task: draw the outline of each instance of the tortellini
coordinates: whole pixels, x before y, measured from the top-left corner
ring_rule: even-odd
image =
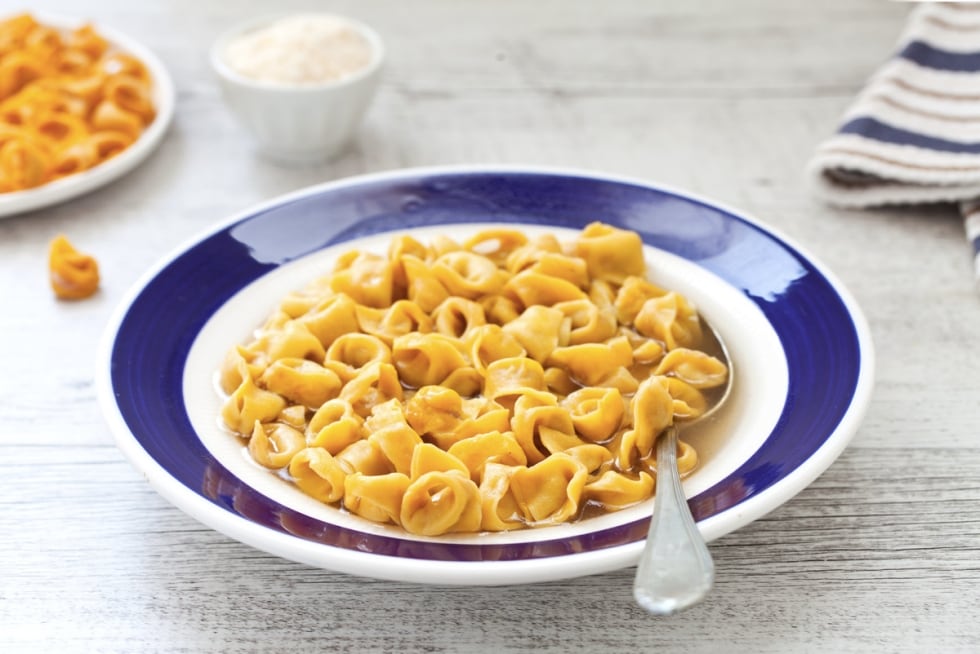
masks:
[[[0,20],[0,193],[14,192],[37,187],[92,168],[130,147],[153,121],[156,113],[152,98],[153,83],[148,68],[134,57],[118,51],[90,25],[64,30],[41,23],[30,14],[23,13]]]
[[[60,235],[51,241],[49,248],[49,279],[52,290],[58,298],[75,300],[89,297],[97,291],[99,284],[99,271],[98,264],[94,257],[78,252],[68,239],[64,235]]]
[[[290,481],[309,496],[374,522],[391,524],[418,536],[499,531],[558,524],[598,511],[616,511],[643,501],[655,492],[655,438],[665,427],[703,415],[727,381],[727,364],[704,349],[706,333],[695,308],[685,297],[649,283],[639,235],[596,222],[566,245],[550,234],[532,238],[516,230],[487,230],[460,244],[442,235],[426,245],[409,236],[394,238],[386,254],[352,251],[340,256],[333,272],[286,296],[250,342],[233,346],[219,372],[220,386],[227,395],[221,416],[241,438],[253,460]],[[682,475],[697,466],[697,451],[682,440],[677,454]]]

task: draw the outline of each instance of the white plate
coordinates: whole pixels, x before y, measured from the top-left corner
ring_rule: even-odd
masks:
[[[490,224],[567,234],[596,219],[641,233],[654,279],[689,296],[726,342],[736,370],[733,395],[710,429],[724,432],[715,450],[705,449],[705,464],[684,482],[690,507],[708,541],[750,523],[794,496],[832,463],[853,435],[869,401],[873,374],[873,354],[868,327],[851,297],[826,269],[782,236],[735,212],[646,182],[579,172],[517,167],[412,169],[344,180],[294,193],[232,218],[161,262],[137,284],[111,321],[99,357],[98,393],[120,448],[165,498],[211,527],[268,552],[313,565],[368,576],[424,583],[463,584],[524,583],[598,573],[636,563],[644,538],[653,502],[568,525],[501,533],[424,538],[359,519],[311,500],[293,487],[249,463],[236,440],[217,426],[220,403],[211,380],[229,346],[244,340],[285,294],[325,271],[338,253],[354,247],[383,249],[393,233],[408,231],[422,239],[441,232],[460,239]]]
[[[144,130],[136,142],[119,154],[92,168],[51,182],[35,188],[0,194],[0,218],[27,212],[60,203],[99,188],[117,179],[144,161],[160,143],[173,118],[176,96],[173,81],[161,61],[146,47],[134,39],[106,26],[94,23],[95,30],[115,47],[136,57],[146,66],[153,78],[153,97],[156,114],[154,121]],[[36,19],[43,24],[69,30],[90,21],[40,13],[35,13]]]

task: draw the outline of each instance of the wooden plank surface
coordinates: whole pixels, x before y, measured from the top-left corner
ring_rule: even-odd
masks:
[[[83,13],[145,41],[165,61],[179,88],[177,119],[158,153],[118,183],[60,206],[0,221],[0,522],[0,651],[248,652],[301,651],[518,651],[980,652],[980,438],[979,434],[980,310],[960,221],[948,208],[858,212],[829,209],[810,196],[802,173],[808,159],[875,66],[889,55],[909,6],[876,0],[709,2],[451,2],[447,0],[336,2],[330,9],[365,19],[383,33],[391,58],[379,95],[353,150],[333,163],[284,169],[257,157],[223,106],[206,61],[207,47],[222,29],[253,15],[317,6],[311,2],[119,2],[88,0]],[[868,316],[877,348],[877,384],[870,410],[851,448],[809,488],[770,515],[713,543],[718,585],[706,603],[667,620],[645,616],[631,601],[632,570],[539,585],[496,588],[426,587],[350,577],[271,557],[207,529],[160,498],[116,450],[94,399],[95,350],[111,313],[147,266],[220,219],[279,194],[323,180],[408,166],[481,162],[527,163],[586,168],[656,180],[736,206],[782,231],[826,263],[850,288]],[[87,302],[66,305],[50,299],[45,268],[47,242],[62,231],[102,263],[103,291]],[[40,1],[37,8],[75,16],[82,10],[74,1]]]

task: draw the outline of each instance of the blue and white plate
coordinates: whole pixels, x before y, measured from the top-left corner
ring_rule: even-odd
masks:
[[[704,536],[711,541],[764,515],[800,492],[834,461],[854,434],[868,404],[873,384],[873,349],[867,324],[851,296],[829,271],[785,237],[739,213],[693,197],[641,181],[574,171],[519,167],[458,167],[399,171],[343,180],[295,192],[230,219],[161,262],[136,285],[111,321],[100,352],[98,389],[107,420],[123,452],[166,499],[212,528],[267,552],[325,568],[384,579],[443,584],[502,584],[536,582],[604,572],[634,564],[642,548],[653,501],[573,524],[495,534],[416,537],[321,504],[244,457],[241,444],[219,426],[220,401],[213,376],[230,346],[245,341],[287,293],[330,271],[336,255],[353,248],[383,251],[393,234],[410,232],[422,241],[441,233],[460,240],[486,227],[504,225],[567,237],[596,219],[641,233],[652,279],[689,297],[726,342],[734,367],[733,394],[712,422],[691,435],[704,463],[684,483],[690,506]]]

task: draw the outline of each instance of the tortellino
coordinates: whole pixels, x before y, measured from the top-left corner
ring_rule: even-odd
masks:
[[[68,239],[64,235],[60,235],[51,241],[49,248],[49,278],[51,287],[58,298],[75,300],[87,298],[95,293],[99,285],[99,273],[98,264],[94,257],[78,252]]]
[[[288,479],[309,496],[374,522],[390,524],[425,538],[460,532],[500,531],[557,524],[600,510],[613,511],[644,501],[654,493],[655,437],[668,426],[703,415],[727,381],[728,365],[703,347],[706,339],[696,308],[684,297],[647,281],[641,240],[637,234],[594,222],[573,243],[563,244],[551,234],[529,238],[518,230],[499,229],[482,232],[460,244],[442,235],[426,245],[407,235],[394,238],[386,254],[355,250],[339,257],[333,272],[286,296],[250,342],[233,346],[217,376],[226,398],[221,414],[226,426],[238,433],[252,460]],[[697,451],[683,440],[677,453],[682,475],[697,466]]]

